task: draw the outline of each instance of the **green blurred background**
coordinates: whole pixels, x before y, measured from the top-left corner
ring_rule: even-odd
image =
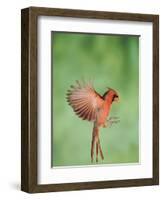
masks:
[[[82,120],[75,115],[72,109],[68,104],[66,100],[66,94],[71,85],[75,83],[75,80],[79,80],[83,79],[88,80],[93,79],[94,87],[101,95],[110,87],[114,89],[119,93],[120,103],[113,103],[111,108],[110,117],[120,117],[120,122],[109,127],[100,129],[100,139],[104,155],[104,159],[102,162],[100,158],[97,164],[120,163],[134,163],[139,161],[139,136],[138,127],[139,107],[138,103],[139,95],[139,37],[137,36],[88,34],[72,33],[52,32],[52,79],[52,120],[53,124],[52,133],[52,166],[91,165],[90,153],[92,134],[92,130],[93,124]]]

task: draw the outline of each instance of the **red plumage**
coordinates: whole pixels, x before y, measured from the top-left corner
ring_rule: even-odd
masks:
[[[98,150],[100,151],[100,155],[103,160],[104,158],[100,144],[99,133],[99,127],[106,127],[107,119],[108,116],[110,111],[111,106],[113,102],[118,100],[119,99],[118,95],[116,91],[112,89],[108,89],[104,94],[103,96],[102,96],[96,92],[92,84],[90,83],[84,83],[77,81],[75,86],[72,85],[70,90],[68,90],[67,95],[67,100],[69,104],[77,115],[84,120],[86,120],[94,122],[93,132],[92,134],[91,155],[91,159],[93,163],[94,151],[94,147],[96,143],[96,162],[98,162]]]

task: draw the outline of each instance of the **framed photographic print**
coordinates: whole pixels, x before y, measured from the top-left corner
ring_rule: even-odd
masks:
[[[21,81],[22,109],[21,136],[21,189],[28,193],[107,188],[136,186],[159,185],[159,179],[159,16],[150,14],[123,13],[49,8],[30,7],[21,10],[21,43],[22,52],[21,56],[22,64]]]

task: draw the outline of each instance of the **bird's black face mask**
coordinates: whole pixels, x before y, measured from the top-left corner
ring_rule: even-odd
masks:
[[[113,99],[112,97],[112,102],[117,102],[119,99],[118,95],[114,94]]]

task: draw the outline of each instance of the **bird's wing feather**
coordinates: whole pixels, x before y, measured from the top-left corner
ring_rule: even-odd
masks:
[[[104,101],[102,97],[95,91],[91,83],[85,84],[87,83],[82,83],[78,81],[75,81],[78,83],[74,86],[71,86],[71,88],[72,89],[68,90],[67,96],[67,100],[72,107],[74,111],[78,116],[84,120],[93,121],[96,119],[97,113],[99,108],[100,108]]]

